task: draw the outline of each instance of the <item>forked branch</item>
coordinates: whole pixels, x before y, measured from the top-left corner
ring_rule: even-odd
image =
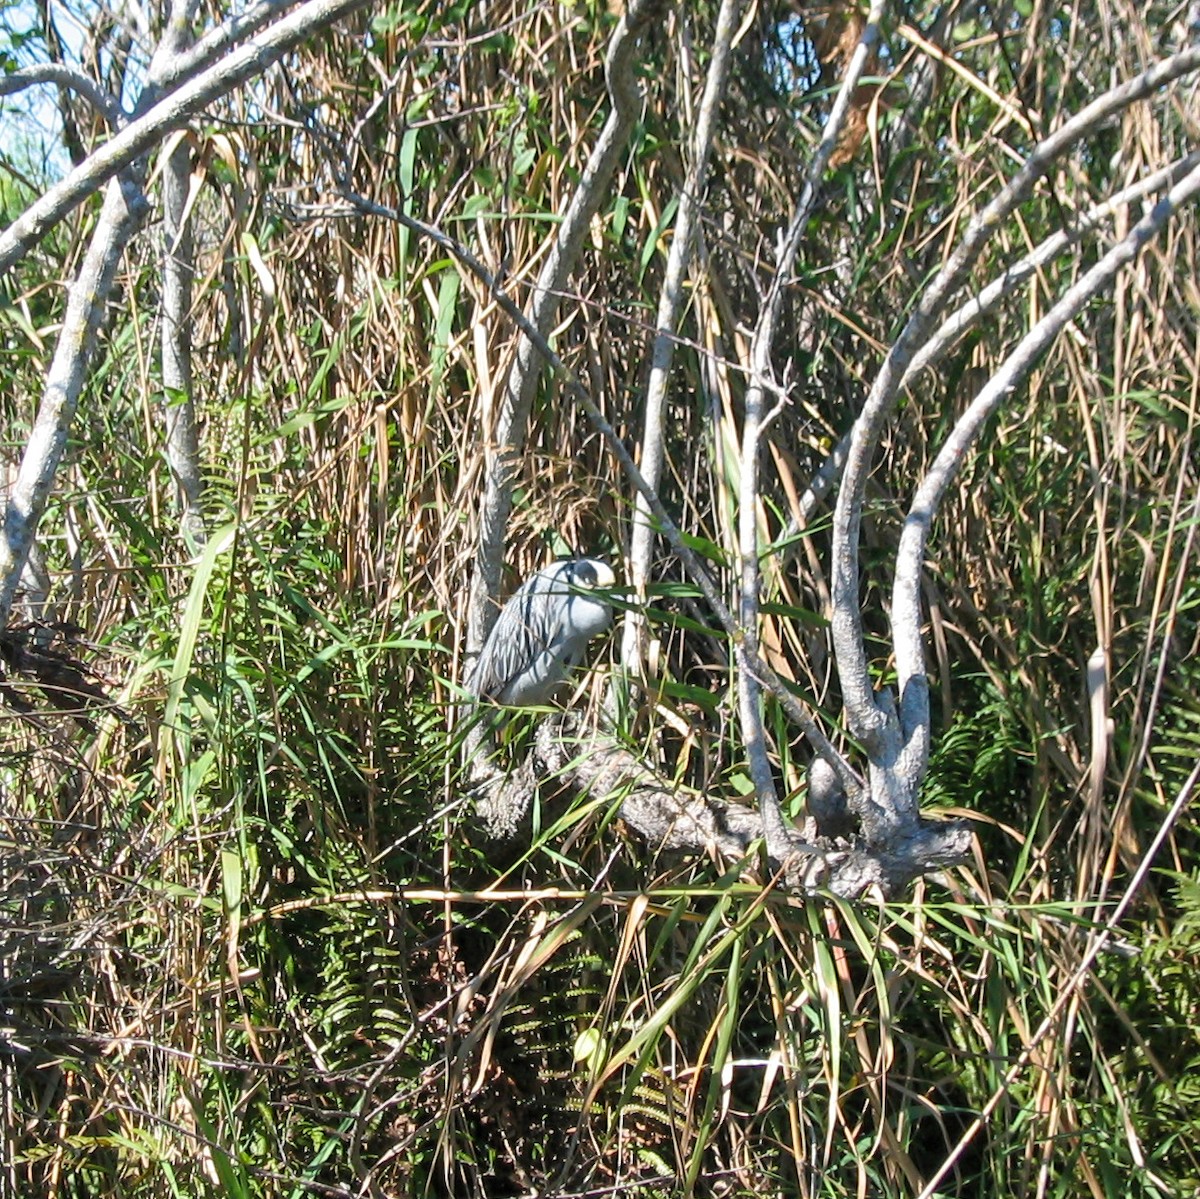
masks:
[[[768,419],[768,380],[772,374],[772,349],[784,295],[806,227],[817,200],[823,175],[836,147],[858,83],[879,34],[882,0],[876,0],[851,59],[818,145],[805,172],[803,184],[786,236],[782,239],[775,269],[751,342],[750,379],[745,398],[741,460],[739,510],[740,595],[738,617],[738,689],[740,722],[749,769],[763,817],[769,851],[776,860],[785,861],[788,843],[768,751],[761,707],[760,680],[752,666],[759,656],[758,624],[760,583],[758,506],[759,494],[758,469],[761,438]],[[840,755],[831,757],[818,741],[816,749],[840,775],[848,770]]]
[[[1195,151],[1121,189],[1082,213],[1070,228],[1055,232],[977,292],[945,319],[914,356],[905,371],[901,384],[902,389],[911,387],[921,371],[936,364],[957,342],[1006,296],[1037,273],[1044,266],[1080,240],[1083,235],[1123,207],[1181,179],[1200,163],[1200,151]],[[848,430],[830,451],[799,497],[797,511],[790,520],[781,540],[789,541],[797,537],[820,503],[838,481],[844,467],[853,430]]]
[[[912,359],[928,339],[935,320],[962,285],[983,248],[1003,220],[1030,195],[1035,184],[1066,149],[1126,107],[1200,67],[1200,46],[1191,46],[1099,97],[1038,145],[1015,176],[990,203],[972,219],[958,247],[930,285],[886,357],[852,433],[834,517],[832,579],[832,634],[839,678],[849,726],[871,756],[881,761],[899,751],[898,730],[890,725],[887,703],[877,702],[868,668],[859,601],[858,552],[865,487],[884,426],[891,415]]]
[[[506,785],[536,786],[535,780],[562,785],[614,803],[619,818],[655,851],[704,855],[735,863],[767,839],[762,813],[741,804],[674,786],[606,733],[578,733],[569,717],[545,719],[538,727],[528,769]],[[857,898],[872,890],[884,898],[899,896],[914,879],[960,862],[969,850],[970,833],[962,823],[921,822],[905,836],[879,848],[822,837],[812,820],[799,833],[789,832],[781,882],[790,889],[805,892],[820,888],[845,898]]]
[[[1111,285],[1119,271],[1133,261],[1179,210],[1200,195],[1200,166],[1195,166],[1139,222],[1064,294],[1048,313],[1028,332],[957,421],[917,491],[903,529],[897,555],[891,614],[892,632],[900,697],[900,717],[904,748],[898,770],[916,785],[924,775],[929,753],[930,717],[923,644],[921,637],[920,577],[930,528],[944,494],[988,419],[1029,373],[1037,359],[1086,304]]]
[[[95,350],[96,338],[121,254],[149,211],[141,188],[146,156],[161,138],[228,91],[262,72],[305,39],[361,6],[365,0],[310,0],[257,38],[181,85],[167,99],[159,99],[165,86],[187,78],[182,63],[193,7],[189,0],[173,0],[164,33],[152,57],[138,116],[29,207],[0,236],[0,276],[76,205],[106,186],[105,201],[80,271],[70,290],[66,310],[35,422],[6,509],[0,547],[0,628],[5,626],[68,438],[75,410]],[[244,33],[280,10],[279,5],[257,5],[249,21],[228,21],[193,62],[196,71],[209,53],[219,53],[234,29]]]

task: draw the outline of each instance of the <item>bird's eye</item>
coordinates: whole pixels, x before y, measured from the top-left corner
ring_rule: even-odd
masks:
[[[595,587],[598,581],[595,569],[589,562],[582,562],[575,567],[573,572],[576,582],[584,586]]]

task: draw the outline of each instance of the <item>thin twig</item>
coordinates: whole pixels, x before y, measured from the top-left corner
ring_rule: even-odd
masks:
[[[1037,1054],[1039,1047],[1069,1006],[1077,1001],[1079,990],[1086,981],[1099,954],[1110,942],[1149,873],[1156,857],[1189,802],[1200,778],[1199,764],[1185,782],[1120,900],[1103,927],[1092,940],[1072,975],[1060,990],[1050,1010],[1031,1036],[978,1115],[966,1129],[951,1151],[922,1189],[916,1199],[930,1199],[939,1192],[939,1185],[986,1124],[1022,1073]]]
[[[775,271],[752,338],[750,380],[745,396],[740,472],[739,516],[740,590],[738,625],[740,633],[738,687],[742,739],[762,814],[769,852],[781,860],[787,841],[763,725],[759,678],[749,665],[759,654],[758,630],[760,578],[758,512],[758,466],[761,437],[768,418],[764,380],[770,377],[772,349],[783,298],[805,229],[819,195],[822,178],[838,141],[860,78],[879,35],[882,0],[875,0],[824,128],[823,135],[805,173],[802,190],[777,259]],[[840,755],[829,764],[842,775],[846,769]]]

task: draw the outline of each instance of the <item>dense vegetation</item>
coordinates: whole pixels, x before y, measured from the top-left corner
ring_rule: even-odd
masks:
[[[1200,847],[1187,805],[1200,746],[1197,225],[1187,210],[1061,336],[990,426],[940,513],[924,579],[936,728],[925,806],[973,821],[976,857],[886,905],[786,896],[740,864],[664,857],[625,833],[605,796],[547,796],[528,846],[496,848],[474,827],[454,723],[485,453],[515,330],[485,285],[430,239],[344,201],[348,192],[426,221],[469,246],[522,304],[608,107],[602,62],[617,16],[597,5],[403,3],[343,22],[189,127],[197,275],[191,327],[207,541],[187,544],[163,450],[163,410],[182,399],[161,377],[158,218],[128,250],[41,533],[55,638],[34,652],[11,630],[4,644],[0,846],[0,1171],[12,1195],[917,1195],[950,1159],[938,1195],[1190,1195],[1200,1184],[1195,1062],[1200,1056]],[[828,506],[796,530],[797,498],[850,425],[906,315],[976,213],[1048,131],[1182,43],[1185,14],[1171,3],[1051,6],[894,5],[804,235],[773,356],[787,399],[765,433],[760,507],[766,656],[834,723],[841,707],[827,642]],[[749,9],[726,87],[669,397],[665,502],[730,596],[735,592],[740,434],[749,330],[862,13],[762,5]],[[563,304],[553,343],[630,447],[637,445],[653,324],[716,13],[697,3],[671,9],[640,50],[645,105]],[[908,391],[877,462],[864,526],[863,605],[879,679],[889,677],[886,610],[897,536],[912,493],[957,416],[1035,320],[1142,214],[1142,198],[1118,205],[1032,274]],[[751,791],[730,690],[730,642],[662,544],[652,594],[656,691],[623,729],[680,782],[732,796]],[[537,398],[509,533],[510,586],[555,552],[586,551],[622,560],[634,492],[584,414],[549,376]],[[986,246],[972,291],[1095,206],[1198,144],[1194,75],[1133,106],[1073,147]],[[21,454],[96,206],[84,204],[0,281],[1,399],[10,461]],[[0,152],[0,196],[7,225],[48,182],[29,142],[16,138]],[[117,20],[84,25],[107,86],[145,71],[144,46]],[[801,816],[808,747],[771,702],[772,753],[791,816]],[[21,7],[8,7],[5,68],[76,52]],[[67,155],[77,161],[103,134],[74,97],[61,97]],[[1123,902],[1116,937],[1080,976],[1091,941]],[[1098,645],[1108,668],[1098,700],[1086,671]],[[617,648],[608,646],[591,684],[598,703]]]

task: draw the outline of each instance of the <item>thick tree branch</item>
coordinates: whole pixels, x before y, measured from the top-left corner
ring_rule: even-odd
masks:
[[[0,236],[0,276],[6,272],[56,224],[115,175],[151,150],[164,135],[178,128],[223,94],[265,71],[283,56],[315,33],[364,6],[367,0],[312,0],[280,20],[265,33],[233,51],[202,74],[184,84],[130,123],[24,211]]]
[[[741,804],[678,787],[654,771],[606,733],[581,733],[570,716],[546,719],[538,725],[533,750],[520,770],[506,778],[497,773],[488,785],[506,793],[502,803],[528,811],[533,791],[542,783],[564,784],[616,804],[619,817],[655,850],[701,854],[737,861],[767,837],[761,813]],[[787,863],[782,882],[792,890],[823,889],[845,898],[857,898],[873,889],[886,898],[898,896],[915,878],[963,862],[969,850],[970,832],[964,824],[922,821],[882,849],[843,839],[819,840],[815,823],[805,828],[805,837],[788,831],[786,852],[774,855]],[[524,788],[530,793],[514,805],[512,788]]]
[[[147,88],[141,103],[151,105],[145,115],[130,123],[57,186],[41,197],[0,236],[0,273],[4,272],[61,217],[90,193],[107,182],[106,197],[92,241],[71,294],[39,409],[7,507],[0,547],[0,628],[6,623],[67,438],[116,269],[123,251],[149,209],[137,183],[143,167],[139,160],[162,136],[231,88],[262,71],[318,29],[359,7],[364,0],[312,0],[261,38],[238,51],[164,101],[152,103],[163,80],[179,65],[180,51],[189,37],[192,0],[172,0],[168,25],[151,61]]]
[[[182,81],[211,65],[231,47],[254,35],[277,16],[296,6],[298,0],[261,0],[243,13],[231,16],[220,25],[211,30],[189,47],[183,42],[175,52],[171,61],[164,64],[156,76],[156,83],[162,92],[170,91]]]
[[[1029,195],[1036,183],[1064,150],[1126,107],[1200,67],[1200,46],[1192,46],[1099,97],[1038,145],[1015,176],[990,203],[973,218],[956,250],[932,282],[886,357],[853,431],[835,513],[833,536],[832,637],[849,727],[872,754],[887,755],[896,747],[886,744],[897,730],[888,728],[888,711],[875,698],[863,637],[858,584],[858,547],[866,482],[884,424],[892,412],[910,362],[927,338],[934,320],[965,280],[984,245],[1002,221]]]
[[[1121,208],[1151,193],[1178,182],[1200,164],[1200,151],[1196,151],[1120,190],[1080,215],[1068,229],[1058,231],[1003,271],[1001,275],[979,291],[942,322],[912,359],[905,371],[900,387],[911,387],[921,371],[935,364],[971,328],[1001,300],[1034,275],[1051,260],[1081,240],[1083,236]]]
[[[162,173],[163,224],[161,364],[164,389],[164,441],[181,517],[181,532],[186,546],[193,552],[203,547],[206,535],[201,506],[202,485],[194,409],[191,325],[192,289],[195,270],[191,214],[191,150],[188,138],[181,134],[164,148],[165,158]],[[171,0],[169,20],[151,64],[150,81],[139,107],[148,106],[182,60],[191,39],[191,25],[197,0]]]
[[[203,488],[193,394],[191,321],[192,295],[195,261],[189,199],[191,168],[191,146],[186,136],[180,136],[168,153],[162,175],[163,225],[161,362],[164,389],[163,406],[165,451],[175,485],[183,542],[194,552],[207,540],[201,500]]]
[[[905,371],[900,387],[911,387],[921,371],[934,365],[1001,300],[1034,275],[1047,263],[1080,240],[1082,236],[1120,208],[1181,179],[1200,163],[1200,151],[1196,151],[1122,189],[1090,208],[1068,229],[1053,234],[1016,262],[943,321],[912,359]],[[848,429],[812,477],[799,499],[797,512],[791,516],[782,540],[794,539],[811,518],[817,506],[841,476],[850,444],[852,429]]]
[[[1090,300],[1110,286],[1119,271],[1133,261],[1182,206],[1200,194],[1200,166],[1196,166],[1114,246],[1064,294],[1049,312],[1029,331],[959,418],[916,493],[901,536],[897,557],[891,616],[900,697],[900,718],[905,747],[900,769],[914,786],[923,777],[928,759],[930,724],[923,642],[921,638],[920,577],[931,524],[947,488],[992,413],[1026,376],[1042,353]]]

